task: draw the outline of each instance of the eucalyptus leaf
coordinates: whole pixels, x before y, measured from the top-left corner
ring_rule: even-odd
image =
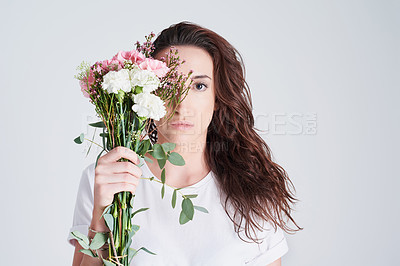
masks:
[[[103,257],[102,259],[105,266],[114,266],[117,264],[114,264],[114,263],[104,259]]]
[[[114,219],[112,214],[107,213],[107,214],[104,215],[104,219],[105,221],[107,226],[111,232],[113,232],[114,226]]]
[[[143,250],[150,254],[154,255],[158,255],[157,254],[150,251],[144,247],[142,247],[138,250]]]
[[[131,245],[132,243],[132,238],[129,238],[129,239],[125,246],[123,253],[126,254],[126,252]]]
[[[161,145],[156,143],[156,144],[153,145],[153,151],[151,155],[156,159],[165,159],[167,158],[165,152],[162,147]]]
[[[209,213],[207,209],[206,208],[194,205],[194,209],[195,209],[202,212],[207,213]]]
[[[164,167],[166,163],[167,159],[157,159],[159,167],[160,167],[160,169],[164,168]]]
[[[182,210],[190,221],[191,219],[192,221],[194,213],[194,209],[192,201],[191,202],[190,198],[184,198],[182,202]]]
[[[106,128],[106,127],[103,121],[98,121],[100,122],[90,123],[89,125],[96,128]]]
[[[180,212],[179,223],[182,225],[188,222],[189,220],[183,211],[183,210]]]
[[[165,182],[165,168],[164,168],[161,173],[161,180],[164,185]]]
[[[133,224],[132,227],[132,231],[133,231],[137,232],[140,228],[140,226],[138,225]]]
[[[130,248],[129,247],[128,253],[128,257],[129,263],[130,265],[131,261],[135,255],[136,255],[138,251],[136,249]]]
[[[83,253],[91,257],[98,257],[89,249],[82,249],[78,251],[82,253]]]
[[[130,239],[135,235],[137,231],[133,230],[129,232],[129,237]]]
[[[139,154],[143,155],[146,154],[149,149],[149,148],[151,144],[149,139],[147,139],[143,141],[139,151]]]
[[[175,150],[176,144],[174,143],[165,143],[161,144],[163,149],[165,152],[169,152],[173,150],[174,148]]]
[[[173,208],[175,208],[176,202],[177,190],[175,189],[173,193],[172,200],[172,202],[171,203]]]
[[[107,234],[101,233],[96,233],[92,240],[90,244],[90,249],[95,250],[96,250],[102,247],[106,242],[108,238]]]
[[[74,142],[78,144],[82,144],[84,140],[84,135],[82,132],[79,136],[74,139]]]
[[[172,164],[179,166],[181,166],[185,165],[185,162],[182,156],[179,154],[175,152],[173,152],[168,155],[168,161]]]
[[[136,214],[140,212],[145,211],[150,208],[142,208],[138,210],[131,214],[131,218],[133,218]]]
[[[161,195],[162,199],[163,199],[165,192],[165,184],[163,184],[161,191]]]
[[[74,231],[70,233],[78,242],[84,249],[89,249],[89,240],[87,236],[78,231]]]
[[[108,133],[103,133],[105,132],[101,133],[98,135],[101,137],[108,137]]]
[[[104,210],[100,218],[100,219],[109,211],[113,204],[112,203],[108,205]]]
[[[184,195],[185,197],[190,198],[195,198],[199,195],[195,194],[187,194],[189,195]]]
[[[88,237],[79,231],[74,231],[70,233],[77,239],[83,240],[85,243],[89,244],[89,241]]]

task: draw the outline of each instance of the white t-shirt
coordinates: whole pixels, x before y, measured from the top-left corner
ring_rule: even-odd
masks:
[[[260,245],[245,237],[244,231],[239,235],[250,243],[243,242],[235,232],[233,223],[226,213],[221,202],[214,174],[211,170],[204,178],[195,184],[178,190],[184,194],[199,194],[196,198],[191,199],[194,205],[205,207],[209,213],[205,213],[195,210],[193,219],[183,225],[179,224],[179,215],[181,210],[182,196],[178,192],[175,209],[171,205],[173,191],[171,187],[165,186],[165,195],[161,200],[161,183],[145,179],[141,179],[136,189],[133,211],[148,207],[149,209],[134,216],[132,222],[140,226],[139,230],[133,237],[131,247],[137,249],[144,247],[158,255],[153,255],[141,250],[134,257],[131,265],[149,266],[153,265],[180,266],[229,265],[266,266],[283,256],[288,250],[287,242],[282,230],[278,227],[277,232],[268,222],[264,231],[258,233],[258,238],[264,239]],[[77,230],[84,234],[88,234],[88,228],[91,222],[93,206],[94,176],[94,162],[84,169],[80,183],[74,213],[73,224],[69,232]],[[145,162],[144,162],[141,167],[144,177],[150,177],[154,176]],[[73,246],[75,242],[69,233],[68,240]]]

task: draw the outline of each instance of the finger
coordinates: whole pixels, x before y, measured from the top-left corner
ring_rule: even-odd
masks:
[[[142,175],[142,170],[137,166],[130,162],[116,162],[112,164],[112,173],[128,173],[132,175],[137,177],[141,177]]]
[[[109,191],[114,194],[125,191],[129,191],[133,193],[133,195],[136,191],[136,187],[138,186],[128,183],[117,183],[115,184],[109,184],[108,187]]]
[[[139,178],[128,173],[120,173],[112,175],[109,179],[108,177],[107,182],[109,184],[124,183],[128,183],[137,186],[139,182],[140,178]]]
[[[132,163],[139,164],[140,161],[138,155],[133,151],[132,150],[122,146],[119,146],[114,148],[109,152],[106,155],[102,156],[102,162],[108,163],[112,162],[116,162],[121,158],[125,158],[131,161]]]
[[[114,162],[104,165],[102,164],[97,166],[95,170],[96,175],[112,175],[116,173],[128,173],[135,176],[140,177],[142,176],[142,171],[139,167],[134,164],[130,162]]]

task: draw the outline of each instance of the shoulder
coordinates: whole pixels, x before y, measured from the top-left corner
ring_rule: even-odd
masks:
[[[256,236],[259,240],[258,249],[258,254],[252,258],[248,258],[247,262],[251,265],[268,265],[275,262],[284,255],[288,252],[289,248],[283,231],[280,227],[274,228],[271,223],[265,222],[263,226],[263,230],[257,232]],[[273,265],[279,265],[281,264],[271,264]]]

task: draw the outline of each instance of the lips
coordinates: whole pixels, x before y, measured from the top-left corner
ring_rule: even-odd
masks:
[[[179,130],[187,130],[193,128],[194,124],[192,122],[188,121],[180,120],[181,121],[177,121],[173,122],[170,124],[174,129]]]
[[[172,122],[171,125],[177,126],[180,125],[189,126],[193,126],[193,123],[192,123],[188,121],[174,121],[176,122]]]

